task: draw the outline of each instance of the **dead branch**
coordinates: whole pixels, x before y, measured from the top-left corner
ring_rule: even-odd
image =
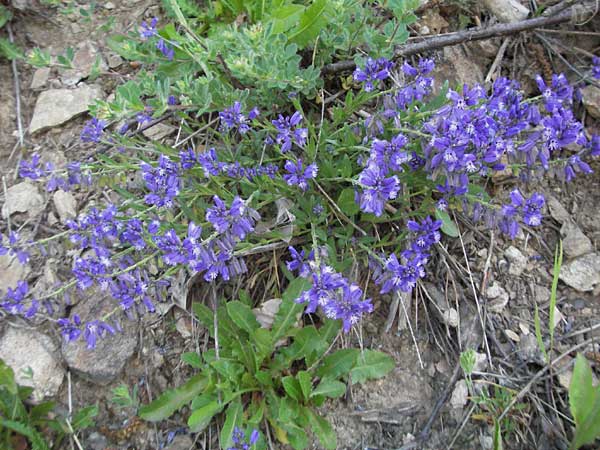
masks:
[[[576,18],[581,18],[582,13],[592,12],[596,8],[595,2],[584,2],[577,8],[572,7],[553,16],[543,16],[511,23],[503,23],[488,27],[474,28],[454,33],[443,34],[426,38],[423,41],[404,45],[397,48],[394,54],[394,58],[399,58],[470,41],[483,40],[501,36],[507,36],[534,29],[568,22]],[[325,75],[354,70],[356,66],[354,61],[348,60],[334,63],[324,66],[321,75]]]

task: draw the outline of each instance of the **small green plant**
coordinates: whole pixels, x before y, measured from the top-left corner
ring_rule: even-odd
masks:
[[[555,252],[553,270],[553,279],[551,287],[551,292],[549,310],[548,328],[550,339],[550,348],[548,353],[542,337],[541,324],[537,303],[535,303],[534,318],[534,322],[536,338],[540,351],[542,352],[547,363],[549,363],[550,354],[551,354],[554,347],[555,315],[557,296],[557,291],[560,272],[562,265],[563,254],[562,241],[560,240]]]
[[[112,390],[113,397],[110,401],[121,408],[130,408],[136,411],[139,407],[138,386],[134,385],[131,391],[127,385],[122,384]]]
[[[98,414],[97,406],[91,406],[80,410],[70,420],[66,418],[49,418],[55,406],[54,402],[43,402],[29,408],[24,401],[31,395],[33,389],[30,387],[17,385],[13,369],[0,359],[0,448],[5,449],[14,448],[21,437],[28,440],[33,450],[40,450],[59,449],[62,441],[68,436],[93,425],[93,418]],[[49,442],[48,435],[54,435],[53,439]]]
[[[571,413],[575,421],[575,433],[570,448],[572,450],[578,449],[584,445],[593,443],[596,439],[600,437],[600,386],[593,386],[592,371],[589,362],[582,354],[578,353],[569,389],[569,402]]]
[[[218,340],[218,350],[212,349],[201,354],[187,353],[181,356],[184,361],[200,372],[178,389],[168,391],[152,403],[141,408],[139,417],[152,421],[164,420],[176,410],[191,402],[191,414],[187,422],[192,432],[204,429],[216,414],[223,412],[225,417],[221,433],[221,444],[223,448],[231,447],[233,429],[237,428],[258,428],[266,419],[279,441],[296,449],[306,448],[309,442],[306,430],[310,428],[323,447],[329,449],[336,448],[336,436],[330,424],[315,411],[328,398],[338,398],[346,392],[346,383],[360,383],[383,376],[395,366],[392,358],[378,351],[347,348],[331,352],[332,343],[339,331],[339,322],[328,320],[320,327],[313,325],[298,328],[296,324],[304,306],[293,301],[310,283],[300,278],[293,281],[283,295],[283,300],[270,329],[262,328],[252,312],[247,295],[242,297],[242,301],[230,301],[217,309],[216,316],[218,327],[214,327],[215,319],[212,310],[202,304],[194,304],[194,310],[200,322],[208,328],[212,337]],[[264,448],[264,443],[258,442],[258,448]]]

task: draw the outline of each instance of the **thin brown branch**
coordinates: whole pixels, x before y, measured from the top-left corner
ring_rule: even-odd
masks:
[[[595,8],[595,2],[585,2],[576,9],[571,8],[549,17],[538,17],[512,23],[505,23],[483,28],[474,28],[455,33],[443,34],[426,38],[423,41],[404,45],[397,48],[394,54],[394,58],[400,58],[432,50],[455,45],[470,41],[483,40],[501,36],[506,36],[532,30],[537,28],[550,26],[568,22],[586,12],[592,12]],[[323,67],[321,74],[325,75],[354,70],[356,66],[354,61],[347,60],[330,64]]]

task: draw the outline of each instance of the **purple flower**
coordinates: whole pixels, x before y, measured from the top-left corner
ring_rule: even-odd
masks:
[[[170,160],[168,156],[161,154],[158,161],[158,166],[154,167],[145,162],[141,163],[142,175],[147,188],[152,192],[144,197],[146,204],[169,208],[173,206],[173,201],[179,193],[181,181],[179,177],[179,169],[177,164]]]
[[[375,87],[376,82],[386,80],[390,75],[390,71],[394,68],[394,63],[384,58],[380,58],[376,60],[368,58],[363,69],[357,67],[354,72],[353,75],[354,80],[364,84],[363,89],[367,92],[371,92]]]
[[[380,277],[375,281],[382,286],[381,291],[382,294],[395,291],[410,292],[416,285],[417,281],[421,278],[425,277],[426,273],[424,267],[428,259],[422,255],[416,254],[409,258],[405,259],[403,263],[399,261],[395,254],[391,254],[385,263],[384,267],[384,271]]]
[[[285,153],[292,149],[292,143],[294,143],[300,147],[304,147],[308,136],[308,132],[307,128],[297,128],[303,119],[301,112],[296,111],[291,117],[285,117],[280,114],[276,120],[272,120],[272,123],[275,127],[278,133],[275,139],[276,142],[281,145],[281,152]]]
[[[596,79],[600,79],[600,57],[597,56],[593,56],[592,61],[592,76]]]
[[[93,117],[85,125],[81,133],[80,138],[82,142],[92,142],[99,143],[102,136],[103,131],[106,126],[106,122]]]
[[[226,450],[248,450],[257,443],[260,436],[259,430],[253,429],[246,443],[246,436],[243,430],[242,430],[236,426],[232,434],[232,441],[235,447],[230,447]]]
[[[572,155],[574,156],[569,157],[565,166],[565,178],[568,183],[575,177],[577,173],[582,173],[589,174],[594,173],[590,166],[577,155]]]
[[[160,38],[156,43],[156,47],[169,61],[173,60],[174,56],[174,49],[170,46],[168,45],[164,39]]]
[[[179,152],[180,160],[180,164],[183,170],[187,170],[192,168],[198,163],[198,158],[193,148],[189,147],[187,150],[183,150]]]
[[[308,190],[308,180],[316,178],[318,170],[317,164],[313,163],[304,168],[302,160],[300,159],[295,163],[289,160],[284,165],[285,169],[288,173],[283,175],[283,178],[289,186],[297,186],[304,192]]]
[[[388,141],[375,139],[372,144],[368,163],[379,167],[386,172],[390,170],[397,171],[403,171],[402,164],[408,163],[411,159],[411,155],[405,151],[401,151],[409,141],[403,134],[397,134],[389,143]]]
[[[149,24],[144,21],[141,23],[139,32],[141,40],[146,40],[156,35],[157,35],[157,31],[156,26],[158,22],[158,18],[154,17],[156,18],[152,18]]]
[[[370,299],[363,299],[363,292],[357,284],[345,284],[342,288],[342,292],[338,295],[336,299],[327,303],[323,306],[323,310],[326,316],[332,319],[342,320],[344,332],[348,333],[351,327],[360,321],[362,314],[373,312],[373,306]]]
[[[152,121],[152,111],[149,107],[145,107],[144,111],[140,112],[136,115],[136,119],[137,123],[141,126]]]
[[[548,86],[540,75],[536,75],[536,83],[545,101],[546,109],[551,112],[562,107],[563,104],[568,105],[572,104],[573,94],[573,89],[563,73],[557,75],[553,74],[550,86]]]
[[[419,223],[410,219],[407,223],[407,228],[412,232],[416,234],[413,244],[413,250],[417,253],[424,253],[428,251],[430,247],[440,241],[441,237],[439,230],[442,225],[442,221],[438,220],[434,221],[428,216]]]
[[[533,193],[529,199],[525,199],[518,189],[514,189],[510,194],[511,203],[503,206],[501,211],[502,215],[502,219],[499,223],[500,230],[514,239],[518,233],[519,227],[518,220],[522,220],[526,225],[535,227],[541,225],[542,217],[541,211],[545,204],[545,200],[543,195],[538,193]]]
[[[382,215],[385,203],[389,200],[396,198],[400,188],[399,179],[395,176],[385,178],[386,174],[382,168],[372,165],[370,165],[361,172],[358,180],[363,189],[363,191],[357,195],[357,202],[363,212],[372,213],[378,217]]]
[[[105,322],[99,320],[95,320],[87,323],[84,329],[83,335],[87,343],[87,349],[94,349],[97,343],[97,339],[105,337],[109,334],[114,335],[115,333],[115,329]]]
[[[40,156],[37,152],[32,155],[31,161],[21,160],[19,167],[19,176],[23,178],[27,178],[35,180],[47,175],[46,171],[40,167]]]
[[[226,205],[218,196],[213,196],[214,207],[206,209],[206,220],[212,224],[215,231],[221,234],[229,231],[235,237],[240,240],[244,239],[246,235],[254,230],[254,224],[259,216],[254,210],[246,206],[244,202],[241,198],[236,196],[228,209]]]
[[[76,314],[74,314],[71,321],[69,318],[62,318],[58,320],[58,324],[61,330],[61,333],[67,342],[71,342],[77,340],[81,334],[81,321],[80,317]]]
[[[232,106],[219,113],[222,129],[227,130],[235,129],[237,128],[241,134],[245,134],[251,129],[248,123],[258,117],[259,113],[258,109],[255,107],[246,115],[242,113],[242,106],[240,102],[236,101]]]
[[[169,95],[168,100],[167,98],[167,103],[169,106],[173,106],[177,105],[178,101],[176,96],[172,95]]]
[[[290,246],[288,249],[292,259],[286,262],[286,266],[290,272],[295,272],[296,270],[298,276],[305,278],[310,274],[310,267],[307,260],[305,258],[305,251],[301,250],[299,253],[294,247]],[[310,260],[310,254],[309,257]]]

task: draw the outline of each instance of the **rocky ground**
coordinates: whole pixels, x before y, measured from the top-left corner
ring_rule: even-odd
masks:
[[[390,309],[391,299],[380,298],[374,314],[365,324],[363,346],[386,351],[394,357],[398,366],[387,378],[351,390],[343,401],[328,404],[323,411],[336,427],[341,448],[397,448],[420,432],[446,388],[450,397],[431,428],[428,448],[492,448],[491,411],[476,407],[469,401],[466,381],[454,375],[459,352],[476,346],[485,336],[486,345],[478,348],[476,370],[483,379],[517,391],[544,366],[534,333],[533,303],[538,304],[543,326],[547,326],[554,250],[559,239],[563,240],[564,257],[554,318],[557,327],[556,350],[559,354],[597,334],[600,285],[600,215],[600,179],[596,173],[569,184],[550,178],[534,188],[545,193],[549,201],[544,227],[523,232],[512,242],[463,221],[461,239],[448,242],[435,260],[435,274],[413,296]],[[66,15],[29,0],[19,0],[12,28],[16,43],[25,50],[41,46],[56,57],[70,47],[75,49],[74,70],[34,69],[20,62],[14,68],[4,60],[0,62],[0,170],[6,187],[0,195],[3,233],[8,220],[33,238],[60,230],[64,221],[72,217],[106,192],[48,194],[35,185],[15,178],[17,163],[36,151],[59,166],[88,154],[79,141],[79,133],[91,100],[110,97],[116,86],[135,75],[135,69],[109,50],[104,39],[111,32],[123,32],[160,13],[157,0],[101,1],[89,20],[77,13]],[[64,412],[96,403],[100,409],[96,427],[81,434],[84,449],[99,450],[118,448],[157,449],[209,448],[205,436],[189,436],[185,431],[185,417],[178,415],[156,428],[137,420],[135,408],[121,408],[111,401],[113,389],[119,385],[138,386],[139,400],[145,403],[166,388],[180,385],[189,374],[179,354],[202,347],[206,338],[192,321],[184,305],[179,303],[140,323],[131,322],[118,339],[101,341],[94,353],[87,350],[84,343],[64,345],[54,327],[47,322],[31,324],[0,317],[0,357],[14,367],[22,383],[34,386],[33,402],[54,397]],[[451,84],[489,81],[500,73],[519,79],[528,93],[534,92],[533,75],[547,70],[566,71],[574,80],[577,76],[553,53],[560,45],[546,46],[533,33],[445,48],[433,55],[438,63],[436,80],[450,79]],[[515,431],[505,445],[511,448],[561,448],[560,435],[570,434],[568,422],[559,422],[554,411],[567,412],[566,396],[573,354],[552,374],[543,378],[546,387],[526,393],[526,408],[514,413]],[[47,257],[23,266],[9,256],[0,256],[0,287],[13,287],[19,279],[28,279],[40,293],[50,288],[69,274],[64,264],[69,249],[49,244]],[[433,2],[441,5],[425,9],[414,31],[424,35],[456,30],[458,16],[476,22],[480,17],[478,9],[465,2]],[[585,122],[590,131],[599,132],[600,89],[590,86],[583,90]],[[68,313],[92,318],[110,307],[100,292],[93,302],[74,299]],[[598,55],[599,37],[547,34],[565,47],[573,46]],[[489,189],[497,195],[506,195],[515,180],[507,177],[492,180]],[[19,79],[20,111],[17,115],[14,80]],[[597,346],[585,347],[588,357],[598,362]],[[579,31],[599,29],[600,21],[597,17]],[[34,371],[31,379],[20,371],[28,366]],[[170,140],[168,129],[162,139]]]

